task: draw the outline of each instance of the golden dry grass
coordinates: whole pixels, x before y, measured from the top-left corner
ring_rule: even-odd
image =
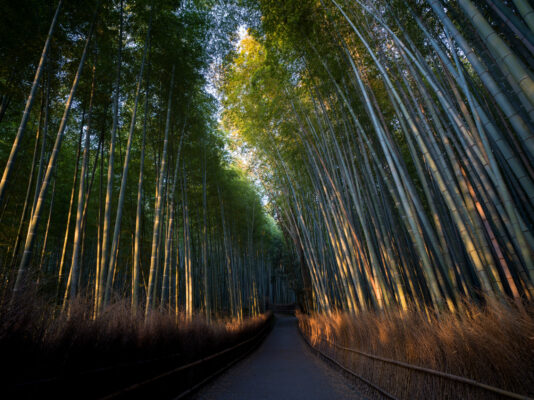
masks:
[[[531,305],[522,313],[511,304],[491,300],[483,307],[467,304],[459,314],[445,313],[430,317],[417,311],[391,311],[387,313],[366,312],[355,315],[338,312],[326,315],[299,315],[300,326],[312,342],[351,369],[399,398],[416,399],[493,398],[488,392],[470,388],[465,385],[390,365],[330,346],[320,341],[320,337],[325,337],[338,344],[380,356],[469,378],[497,387],[522,394],[534,395],[534,309]]]

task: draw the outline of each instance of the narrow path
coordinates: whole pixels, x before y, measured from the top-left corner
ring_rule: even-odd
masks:
[[[300,336],[297,329],[297,321],[295,317],[277,315],[276,323],[273,330],[261,346],[251,355],[230,369],[198,393],[195,399],[200,400],[296,400],[300,399],[307,400],[328,400],[359,399],[363,398],[349,381],[313,354]]]

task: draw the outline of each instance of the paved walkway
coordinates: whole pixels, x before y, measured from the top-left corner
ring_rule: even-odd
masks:
[[[327,400],[362,399],[352,384],[338,372],[334,370],[311,352],[297,331],[297,321],[295,317],[277,315],[277,319],[274,329],[255,352],[231,368],[197,394],[195,399],[200,400],[303,400]]]

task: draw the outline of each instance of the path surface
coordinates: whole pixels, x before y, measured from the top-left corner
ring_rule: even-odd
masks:
[[[248,357],[231,368],[197,394],[195,400],[312,400],[316,399],[323,400],[363,399],[349,381],[312,353],[298,333],[297,326],[297,321],[295,317],[277,315],[276,323],[273,330],[257,350]]]

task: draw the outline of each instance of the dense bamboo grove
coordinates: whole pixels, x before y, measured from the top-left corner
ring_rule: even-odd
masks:
[[[66,313],[77,296],[91,299],[95,318],[115,299],[124,298],[147,316],[155,307],[178,315],[182,309],[189,320],[197,311],[208,316],[258,314],[266,300],[284,303],[294,300],[287,283],[302,287],[299,299],[305,309],[323,312],[342,310],[354,313],[379,310],[458,311],[465,302],[479,304],[489,298],[513,300],[519,308],[534,297],[534,14],[528,1],[431,0],[397,1],[368,0],[230,1],[106,0],[1,2],[0,55],[0,250],[2,293],[14,304],[32,287]],[[247,154],[245,163],[232,159],[240,150]],[[238,27],[251,29],[238,40]]]
[[[239,8],[232,2],[143,0],[47,1],[25,0],[20,2],[1,1],[0,32],[0,167],[3,172],[0,184],[0,270],[3,296],[15,304],[35,289],[66,312],[79,295],[91,299],[95,318],[116,298],[131,298],[132,310],[144,309],[145,314],[156,308],[174,313],[203,313],[207,317],[256,315],[264,308],[266,299],[288,302],[286,286],[280,286],[281,260],[285,252],[282,237],[272,218],[264,211],[259,191],[234,164],[225,144],[228,139],[217,123],[217,101],[209,90],[209,72],[233,47],[231,36],[243,19]]]
[[[479,303],[488,297],[511,298],[520,306],[534,295],[533,233],[534,155],[534,67],[532,9],[527,1],[428,0],[424,1],[339,0],[267,1],[250,2],[262,15],[262,25],[250,31],[236,52],[227,59],[220,86],[224,94],[225,125],[248,141],[263,164],[257,166],[278,212],[283,229],[300,256],[305,288],[311,291],[307,307],[324,312],[340,309],[355,313],[369,309],[461,310],[464,298]]]
[[[472,387],[462,389],[433,375],[429,378],[387,366],[377,356],[458,375],[527,395],[532,392],[534,269],[534,8],[524,0],[20,0],[0,0],[0,345],[12,370],[6,386],[79,374],[91,367],[154,360],[165,354],[178,354],[182,364],[228,348],[270,326],[268,303],[299,303],[299,325],[313,345],[326,350],[348,369],[401,398],[476,397]],[[126,381],[139,378],[124,372]]]

